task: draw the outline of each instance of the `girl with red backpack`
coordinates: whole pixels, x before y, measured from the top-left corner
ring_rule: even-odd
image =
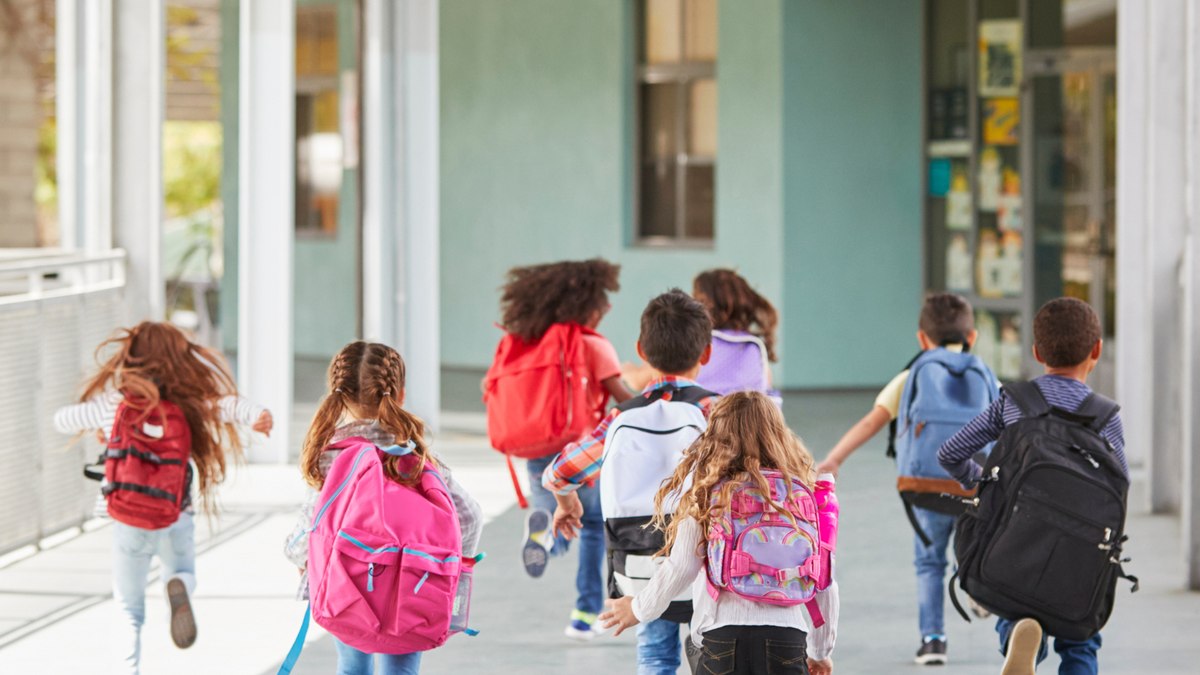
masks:
[[[356,341],[345,346],[332,360],[328,370],[328,392],[320,404],[304,442],[300,460],[301,474],[312,489],[295,530],[285,543],[285,555],[301,569],[300,597],[313,593],[313,617],[334,635],[340,675],[371,674],[378,653],[384,675],[417,674],[422,651],[392,653],[370,648],[372,644],[415,644],[419,629],[405,630],[401,623],[410,618],[423,625],[443,623],[441,633],[416,647],[423,650],[442,643],[449,634],[449,607],[461,569],[471,563],[482,529],[481,508],[426,445],[423,421],[404,409],[406,369],[400,354],[384,344]],[[419,550],[416,538],[457,539],[458,549],[445,545],[438,550]],[[353,594],[359,593],[357,607],[373,614],[365,619],[377,629],[357,631]],[[403,517],[380,523],[390,513],[407,517],[419,508],[421,513],[439,516],[438,522],[412,522]],[[333,540],[314,540],[331,521],[341,521]],[[289,672],[303,643],[304,628],[281,672]],[[369,535],[402,533],[396,542],[367,541]],[[448,522],[460,528],[448,538],[438,530]],[[413,489],[398,501],[394,483]],[[380,498],[377,503],[359,504],[364,493]],[[367,473],[380,464],[383,478]]]
[[[218,353],[191,342],[180,330],[168,323],[143,322],[100,344],[96,354],[115,350],[85,386],[80,403],[56,411],[54,427],[63,434],[98,430],[107,438],[102,487],[107,513],[113,520],[113,596],[122,612],[128,638],[117,643],[125,672],[138,673],[140,665],[140,632],[145,616],[145,588],[152,557],[159,556],[171,613],[170,633],[179,648],[192,646],[197,630],[189,599],[196,580],[191,485],[196,476],[201,507],[206,513],[215,514],[214,490],[225,478],[227,452],[236,461],[243,457],[243,445],[235,423],[268,435],[274,423],[268,411],[238,397],[232,376]]]
[[[550,556],[566,553],[569,542],[550,533],[555,497],[542,487],[542,474],[563,447],[589,433],[602,419],[610,397],[618,403],[634,396],[621,379],[621,366],[612,344],[595,330],[610,308],[608,294],[619,290],[619,266],[599,258],[583,261],[567,261],[510,269],[501,299],[502,327],[505,331],[483,384],[488,417],[488,434],[493,447],[506,455],[520,506],[526,506],[511,458],[525,459],[534,509],[527,516],[521,559],[529,576],[541,577]],[[584,642],[595,637],[595,619],[603,607],[605,544],[598,486],[592,484],[577,491],[585,509],[576,582],[578,596],[564,635]]]
[[[739,392],[720,398],[711,409],[707,429],[687,451],[682,462],[657,493],[655,526],[666,532],[665,558],[642,593],[611,601],[601,620],[607,628],[616,628],[616,634],[639,623],[657,618],[672,600],[691,585],[694,608],[691,639],[701,650],[694,672],[747,673],[831,673],[839,606],[837,584],[832,578],[832,556],[836,538],[837,509],[831,483],[815,480],[812,456],[785,423],[779,408],[760,392]],[[673,517],[664,515],[666,505],[678,501]]]

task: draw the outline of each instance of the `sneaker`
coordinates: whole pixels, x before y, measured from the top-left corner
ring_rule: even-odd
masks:
[[[1043,635],[1043,631],[1039,623],[1032,619],[1027,618],[1017,621],[1010,635],[1004,666],[1002,670],[1002,675],[1034,675],[1036,666],[1037,656],[1041,646]]]
[[[571,615],[571,619],[564,631],[565,636],[578,641],[587,642],[608,631],[598,622],[596,614],[584,612],[580,610],[574,610]]]
[[[991,616],[991,612],[978,603],[972,598],[969,595],[967,598],[970,611],[979,619],[987,619]]]
[[[947,662],[947,643],[943,636],[928,636],[923,639],[922,644],[917,653],[915,658],[915,662],[920,665],[945,665]]]
[[[537,578],[543,575],[548,562],[550,546],[553,542],[551,531],[552,515],[546,509],[532,509],[526,518],[522,559],[525,570],[531,577]]]
[[[170,631],[173,642],[179,649],[185,649],[191,646],[195,641],[197,633],[196,625],[185,583],[180,578],[172,578],[167,583],[166,588],[167,596],[170,607]]]

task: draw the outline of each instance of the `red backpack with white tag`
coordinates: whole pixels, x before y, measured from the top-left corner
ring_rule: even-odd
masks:
[[[120,403],[104,456],[104,482],[102,491],[106,498],[108,514],[114,519],[125,524],[145,529],[160,529],[175,523],[187,498],[188,480],[188,465],[191,447],[191,431],[183,411],[173,403],[161,401],[150,411],[139,407],[137,401]]]

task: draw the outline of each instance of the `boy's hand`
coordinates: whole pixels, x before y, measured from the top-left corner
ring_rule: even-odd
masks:
[[[816,660],[810,658],[807,661],[808,668],[811,675],[831,675],[833,671],[833,663],[831,658]]]
[[[263,410],[258,417],[252,426],[252,430],[263,434],[269,437],[270,433],[273,428],[273,418],[269,410]]]
[[[836,478],[840,468],[841,463],[832,458],[827,457],[827,458],[817,465],[815,470],[818,475],[825,473],[833,474]]]
[[[632,609],[633,596],[626,596],[621,598],[607,600],[608,610],[600,614],[599,619],[603,627],[607,629],[617,628],[612,636],[618,636],[625,630],[638,624],[639,622]]]
[[[554,534],[563,536],[567,540],[573,540],[582,528],[582,517],[584,510],[581,501],[576,493],[572,492],[565,495],[555,495],[558,504],[554,514],[552,529]]]

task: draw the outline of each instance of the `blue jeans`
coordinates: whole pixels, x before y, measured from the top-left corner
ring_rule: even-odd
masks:
[[[914,562],[916,570],[919,613],[919,625],[922,637],[944,635],[944,580],[947,563],[947,553],[956,517],[914,507],[913,511],[919,524],[932,543],[926,547],[914,531]]]
[[[604,608],[605,590],[604,582],[605,578],[604,568],[606,556],[604,523],[601,508],[598,484],[580,487],[576,492],[580,499],[584,510],[582,531],[579,536],[580,559],[576,577],[577,600],[574,607],[580,611],[596,615]],[[553,513],[557,505],[554,495],[542,487],[542,475],[545,469],[554,459],[553,455],[543,458],[527,460],[530,483],[530,502],[535,507],[545,509]],[[561,537],[556,537],[551,553],[556,556],[566,554],[570,543]]]
[[[1060,657],[1059,675],[1098,675],[1098,651],[1102,644],[1100,633],[1083,642],[1054,638],[1054,650]],[[1009,641],[1015,621],[1004,619],[997,619],[996,630],[999,636],[1001,654],[1006,654]],[[1044,634],[1036,659],[1039,664],[1047,657],[1047,638]]]
[[[116,643],[123,664],[122,671],[136,675],[140,667],[140,631],[145,619],[145,593],[148,575],[153,557],[158,555],[161,565],[161,579],[164,583],[173,578],[180,578],[190,595],[195,585],[195,552],[193,515],[184,511],[174,524],[158,530],[148,530],[113,521],[113,587],[114,599],[127,629],[123,633],[123,638]]]
[[[375,655],[365,653],[334,638],[334,642],[338,658],[337,675],[372,675],[374,668]],[[419,671],[421,652],[397,655],[383,654],[378,655],[381,666],[381,675],[416,675]]]
[[[639,623],[636,628],[637,644],[638,675],[675,675],[681,663],[680,623],[657,619],[644,623]]]

